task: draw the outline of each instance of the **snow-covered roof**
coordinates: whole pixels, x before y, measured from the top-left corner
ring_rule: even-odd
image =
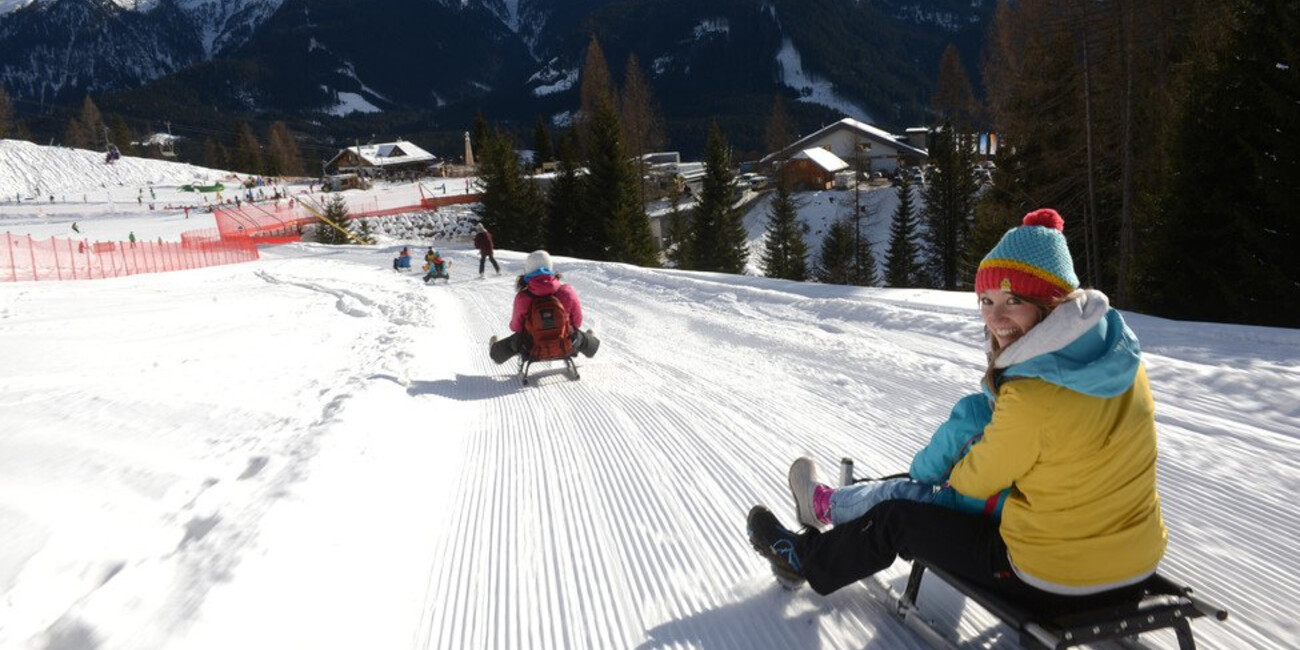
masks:
[[[821,148],[809,148],[801,151],[792,157],[792,159],[808,159],[826,171],[833,173],[848,168],[849,164],[828,150]]]
[[[910,154],[921,159],[928,158],[928,152],[913,146],[907,143],[905,136],[896,135],[872,125],[850,118],[844,118],[794,142],[790,145],[777,152],[771,153],[762,158],[761,162],[765,163],[784,158],[792,151],[801,151],[833,131],[844,129],[849,129],[868,140],[888,145],[903,153]]]
[[[381,167],[437,160],[437,157],[408,141],[399,140],[392,143],[370,144],[345,148],[339,155],[348,152],[353,152],[369,165]]]

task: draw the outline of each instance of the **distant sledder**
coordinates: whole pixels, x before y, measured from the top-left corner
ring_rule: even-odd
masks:
[[[501,364],[518,354],[520,360],[518,373],[524,386],[529,383],[528,371],[534,362],[563,361],[574,381],[580,378],[574,358],[578,352],[589,358],[597,352],[600,343],[591,329],[584,332],[580,330],[583,318],[581,305],[576,292],[571,285],[561,283],[559,274],[554,272],[549,254],[542,249],[530,254],[525,265],[525,274],[518,277],[510,328],[514,332],[503,340],[493,336],[490,342],[490,356],[495,363]]]
[[[448,284],[450,279],[449,273],[449,269],[451,262],[445,259],[441,256],[440,252],[430,248],[425,257],[426,263],[423,268],[426,272],[422,280],[427,284],[432,281],[441,278]]]
[[[394,258],[393,267],[395,271],[409,271],[411,268],[411,261],[412,257],[408,248],[404,246],[399,253],[398,257]]]

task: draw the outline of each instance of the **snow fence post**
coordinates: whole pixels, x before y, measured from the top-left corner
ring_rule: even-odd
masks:
[[[16,274],[16,263],[13,248],[13,239],[11,234],[7,230],[6,235],[6,240],[10,263],[11,275],[11,280],[15,282],[17,281]]]
[[[34,243],[30,234],[26,236],[29,248],[29,254],[32,264],[32,281],[38,281],[39,277],[36,263],[36,259],[34,251]]]
[[[62,276],[60,263],[57,250],[57,241],[55,236],[51,236],[51,246],[54,258],[57,279],[61,281],[63,280]]]

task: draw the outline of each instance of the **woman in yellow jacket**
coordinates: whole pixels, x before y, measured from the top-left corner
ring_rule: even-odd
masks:
[[[807,580],[818,593],[825,595],[890,566],[897,556],[920,559],[1016,600],[1025,599],[1050,609],[1067,610],[1125,596],[1155,571],[1167,544],[1156,488],[1156,438],[1153,402],[1136,337],[1101,292],[1079,289],[1058,213],[1044,209],[1027,214],[1021,227],[1010,230],[980,264],[975,285],[989,338],[991,361],[983,382],[993,401],[992,416],[981,437],[952,469],[947,485],[963,495],[984,500],[1010,487],[1000,520],[914,500],[885,500],[859,518],[822,533],[813,528],[797,534],[785,529],[766,507],[755,506],[748,518],[750,541],[787,585]]]

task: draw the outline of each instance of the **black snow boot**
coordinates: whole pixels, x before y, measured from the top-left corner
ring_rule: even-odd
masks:
[[[490,341],[490,358],[498,365],[503,364],[517,354],[516,344],[517,342],[517,336],[513,334],[507,338],[498,340],[497,336],[493,336]]]
[[[598,350],[600,345],[600,341],[595,335],[593,329],[589,329],[584,332],[581,332],[579,338],[580,338],[579,345],[575,346],[585,357],[590,358],[594,356]]]
[[[748,533],[751,544],[758,553],[770,562],[774,574],[778,582],[785,588],[791,590],[798,589],[806,582],[801,569],[801,562],[797,552],[798,535],[785,528],[769,510],[762,505],[752,507],[747,519]]]

